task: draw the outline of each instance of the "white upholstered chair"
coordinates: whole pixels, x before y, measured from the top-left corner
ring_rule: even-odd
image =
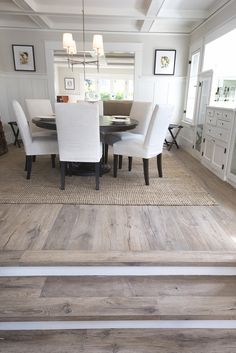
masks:
[[[141,157],[143,160],[143,164],[144,176],[146,185],[149,185],[149,170],[148,165],[149,159],[153,157],[157,157],[157,165],[159,177],[162,177],[162,153],[164,140],[166,136],[168,129],[169,124],[171,120],[172,115],[173,107],[169,105],[156,105],[153,111],[147,132],[145,137],[141,137],[137,135],[133,134],[133,138],[122,140],[117,142],[113,144],[114,158],[114,168],[113,172],[115,177],[117,177],[117,173],[118,155],[129,156],[130,171],[132,164],[132,157]]]
[[[59,103],[55,105],[57,130],[59,149],[59,157],[61,164],[61,189],[64,190],[65,186],[65,173],[67,162],[89,162],[95,164],[96,190],[99,190],[100,162],[102,155],[102,148],[100,140],[99,115],[99,109],[98,104],[93,104],[87,103],[81,104]]]
[[[32,124],[32,119],[38,116],[52,116],[54,115],[51,103],[52,102],[48,99],[25,99],[26,106],[28,113],[28,118],[29,124],[31,131],[34,136],[42,136],[56,134],[56,132],[46,130],[38,127],[33,123]]]
[[[52,166],[55,167],[55,157],[58,152],[58,145],[56,135],[48,136],[32,136],[28,123],[26,116],[21,106],[18,101],[14,100],[13,103],[13,108],[16,118],[19,129],[23,142],[26,155],[26,161],[27,179],[30,179],[31,172],[32,166],[32,162],[33,156],[40,155],[51,155],[52,159]]]
[[[146,134],[151,117],[152,111],[152,102],[134,101],[132,104],[131,108],[130,115],[129,117],[138,121],[138,123],[137,127],[133,129],[128,132],[121,132],[105,134],[103,142],[104,142],[106,146],[105,149],[105,160],[107,160],[108,149],[108,145],[112,145],[116,142],[120,140],[125,140],[131,138],[133,138],[133,135],[136,134],[140,135],[144,137]],[[122,166],[122,156],[120,156],[119,159],[119,168],[123,167]]]

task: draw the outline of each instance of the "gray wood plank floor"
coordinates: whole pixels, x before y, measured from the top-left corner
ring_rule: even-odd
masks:
[[[235,353],[236,349],[236,330],[199,330],[201,329],[193,330],[190,329],[186,330],[174,329],[170,330],[162,329],[155,330],[145,329],[140,330],[124,329],[109,329],[105,330],[80,330],[58,331],[34,331],[28,332],[24,331],[6,332],[2,331],[0,334],[0,353],[14,353],[18,352],[27,353],[92,353],[206,353]]]
[[[235,276],[227,277],[222,276],[214,277],[188,276],[184,277],[162,276],[140,277],[111,277],[101,276],[79,277],[46,277],[0,278],[0,321],[59,321],[70,320],[74,321],[81,320],[173,320],[236,320],[236,309],[235,298],[236,280]]]
[[[18,251],[73,250],[99,252],[120,251],[118,252],[150,251],[236,251],[236,190],[226,183],[220,180],[184,151],[179,150],[172,152],[176,159],[181,159],[198,180],[215,198],[219,205],[215,206],[133,206],[55,205],[30,204],[26,205],[0,205],[0,246],[1,254],[10,264],[11,258],[16,259]],[[4,255],[5,250],[9,253]]]

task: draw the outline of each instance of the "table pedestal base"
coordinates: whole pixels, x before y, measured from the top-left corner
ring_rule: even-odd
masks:
[[[95,176],[95,167],[94,163],[83,163],[77,162],[79,163],[73,162],[71,166],[71,172],[73,175],[84,176]],[[101,164],[101,175],[110,172],[111,168],[111,166],[107,164]],[[70,174],[70,172],[68,169],[68,174]]]

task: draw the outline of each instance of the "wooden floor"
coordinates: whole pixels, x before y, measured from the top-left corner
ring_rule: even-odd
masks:
[[[41,258],[44,251],[61,251],[68,250],[92,253],[94,259],[94,253],[105,253],[116,252],[125,253],[159,251],[194,251],[221,252],[236,251],[236,189],[219,179],[188,154],[181,150],[172,150],[171,154],[185,163],[189,170],[217,201],[218,206],[126,206],[62,205],[58,204],[50,205],[37,204],[19,205],[0,205],[0,264],[17,262],[26,253],[30,258],[30,251],[37,251],[31,256],[35,261],[37,257]]]
[[[24,332],[20,331],[12,332],[0,332],[0,353],[19,353],[17,352],[28,353],[126,353],[222,353],[235,353],[236,349],[236,331],[232,330],[182,330],[178,329],[170,330],[163,329],[159,330],[143,330],[120,329],[115,330],[108,329],[103,330],[39,331]]]
[[[209,265],[236,266],[236,191],[228,184],[221,181],[185,152],[173,148],[171,152],[186,164],[189,170],[217,201],[217,206],[92,206],[66,205],[0,205],[0,266],[56,265],[170,265]],[[210,276],[127,276],[57,277],[0,277],[0,322],[25,321],[29,322],[38,321],[42,322],[89,320],[236,320],[236,276]],[[65,353],[211,353],[236,353],[236,329],[174,329],[111,329],[28,331],[0,331],[0,353]]]
[[[133,276],[124,277],[101,276],[81,277],[76,277],[20,277],[0,278],[0,321],[76,321],[87,320],[91,321],[111,320],[115,321],[120,320],[236,320],[236,304],[235,300],[236,286],[236,277],[213,276],[209,277],[205,276],[141,276],[137,277]]]

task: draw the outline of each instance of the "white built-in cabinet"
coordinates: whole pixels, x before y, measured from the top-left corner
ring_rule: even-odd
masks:
[[[201,162],[209,169],[219,177],[223,180],[227,179],[229,172],[229,167],[231,152],[232,146],[232,139],[235,116],[235,109],[221,108],[212,106],[208,106],[206,109],[205,121],[203,129],[203,137],[201,149]]]
[[[236,118],[234,119],[234,123],[233,132],[231,138],[231,146],[229,156],[229,161],[227,171],[227,181],[232,185],[235,187],[236,187]]]

